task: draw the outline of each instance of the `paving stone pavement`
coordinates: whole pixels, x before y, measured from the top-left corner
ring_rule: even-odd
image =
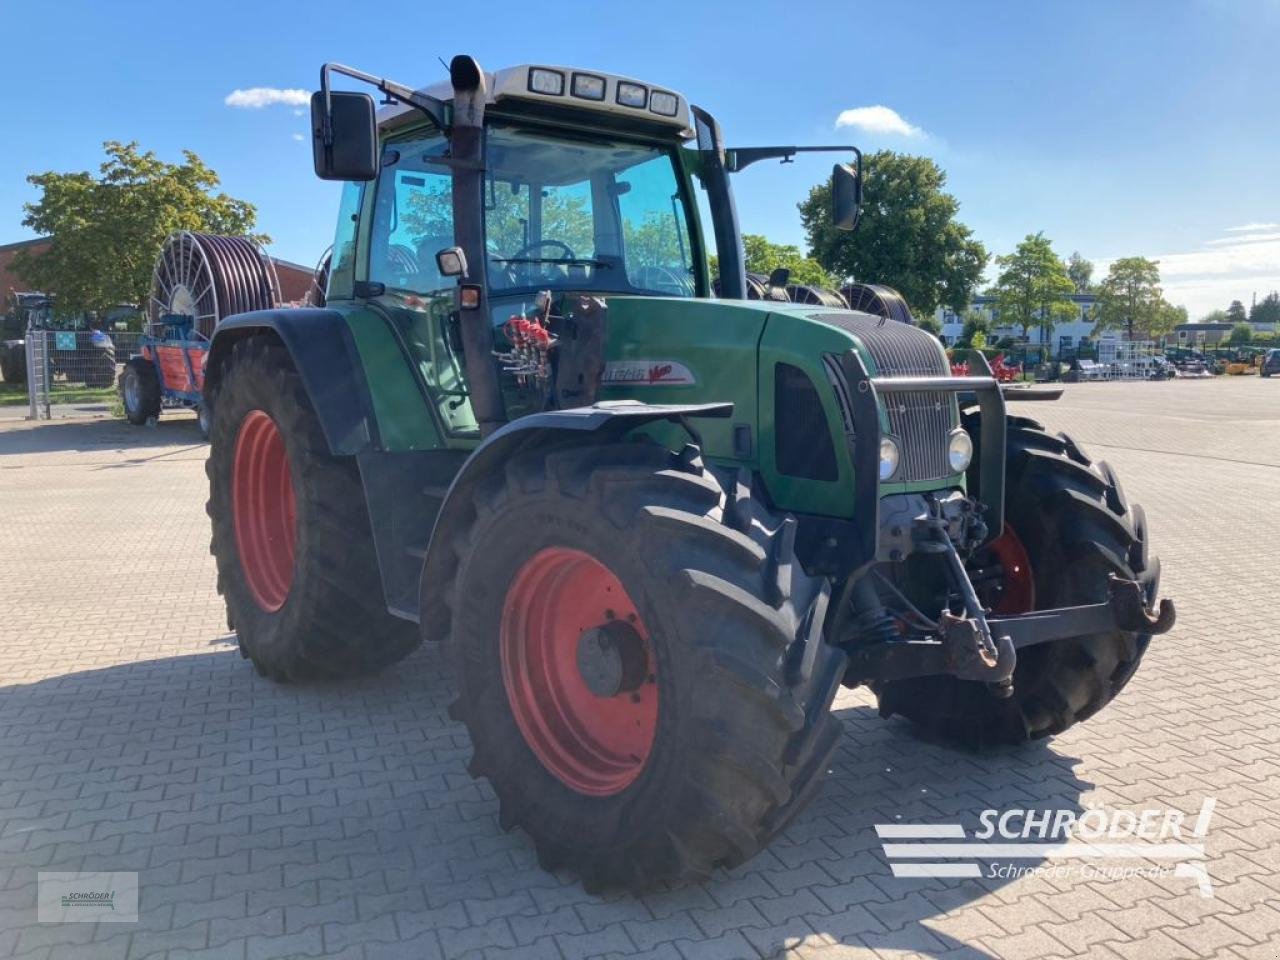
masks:
[[[204,452],[191,421],[167,419],[150,431],[107,420],[0,426],[0,958],[258,958],[300,956],[359,958],[835,958],[874,955],[1151,958],[1280,956],[1280,633],[1274,613],[1280,592],[1280,381],[1232,381],[1073,385],[1061,402],[1024,408],[1115,465],[1131,498],[1143,502],[1180,620],[1175,633],[1156,640],[1124,695],[1091,721],[1047,743],[979,755],[924,742],[902,721],[881,721],[865,691],[843,691],[834,706],[847,732],[822,795],[769,851],[708,883],[634,899],[590,897],[570,878],[540,871],[525,837],[499,829],[493,792],[467,775],[468,737],[444,712],[450,693],[435,649],[423,649],[384,676],[340,685],[272,685],[237,656],[216,594],[204,507]],[[1206,841],[1215,896],[1203,898],[1188,877],[1103,879],[1051,875],[963,880],[894,879],[878,845],[873,824],[917,819],[975,827],[984,808],[1082,809],[1170,805],[1193,814],[1207,796],[1218,800]],[[138,923],[36,923],[36,872],[42,870],[130,870],[141,874]]]

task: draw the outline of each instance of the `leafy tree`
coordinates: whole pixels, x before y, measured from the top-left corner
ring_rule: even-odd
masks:
[[[1163,300],[1156,315],[1154,323],[1148,328],[1147,333],[1148,337],[1154,338],[1172,333],[1177,326],[1188,323],[1188,313],[1185,306],[1175,305]]]
[[[1068,259],[1066,270],[1078,293],[1087,293],[1092,292],[1092,284],[1093,264],[1084,258],[1077,252],[1073,252]]]
[[[803,254],[796,246],[771,243],[764,236],[753,234],[743,234],[746,269],[750,272],[768,274],[779,268],[787,268],[790,272],[790,282],[829,288],[838,287],[836,279],[816,260]]]
[[[1253,331],[1249,324],[1244,322],[1234,324],[1228,338],[1228,343],[1234,345],[1247,344],[1253,339]]]
[[[1240,300],[1232,300],[1227,310],[1227,321],[1236,324],[1246,322],[1247,318],[1246,311]]]
[[[746,272],[768,275],[778,268],[787,268],[790,272],[790,282],[833,289],[839,286],[838,281],[816,260],[805,255],[794,245],[775,244],[760,234],[743,234],[743,241]],[[718,258],[713,255],[710,259],[711,272],[718,275]]]
[[[150,151],[142,152],[136,143],[104,142],[106,157],[96,177],[89,172],[61,173],[50,171],[26,178],[42,192],[39,201],[25,204],[23,225],[51,238],[49,249],[35,255],[24,249],[15,257],[14,270],[36,286],[58,294],[58,308],[73,311],[98,309],[117,303],[147,303],[155,260],[167,235],[180,229],[225,234],[248,234],[256,224],[255,206],[214,190],[220,182],[216,173],[191,151],[184,151],[182,164],[166,163]],[[265,243],[269,238],[259,234],[253,238]]]
[[[1077,288],[1067,273],[1067,267],[1053,251],[1050,242],[1041,232],[1026,237],[1011,254],[998,257],[997,262],[1001,269],[994,288],[1002,322],[1020,325],[1024,339],[1031,326],[1043,328],[1051,333],[1055,323],[1068,320],[1076,315],[1077,309],[1070,296]]]
[[[942,326],[934,315],[917,318],[916,323],[922,329],[932,334],[936,337],[941,337],[942,331]]]
[[[1217,309],[1205,315],[1195,322],[1205,324],[1216,323],[1225,323],[1230,322],[1227,312],[1221,309]]]
[[[843,280],[888,284],[900,291],[918,317],[932,314],[941,303],[959,311],[967,306],[990,257],[981,243],[972,238],[971,231],[956,219],[960,203],[943,189],[947,176],[931,159],[883,150],[863,158],[864,204],[859,228],[852,232],[836,230],[830,223],[831,191],[829,180],[815,186],[799,207],[812,255],[825,269]]]
[[[1280,293],[1273,291],[1261,300],[1254,304],[1249,313],[1249,322],[1254,323],[1280,323]]]
[[[961,334],[957,340],[956,345],[962,347],[974,346],[976,339],[980,338],[985,345],[989,324],[983,313],[973,310],[968,310],[965,315]]]
[[[1101,329],[1114,328],[1124,329],[1127,340],[1133,340],[1136,333],[1146,336],[1168,318],[1160,316],[1164,302],[1161,288],[1158,262],[1141,257],[1120,258],[1112,263],[1107,277],[1100,285],[1098,291],[1098,324]]]

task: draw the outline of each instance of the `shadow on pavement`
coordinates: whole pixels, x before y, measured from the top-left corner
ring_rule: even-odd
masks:
[[[133,450],[158,447],[203,446],[196,419],[192,417],[161,418],[154,427],[139,427],[119,419],[89,419],[26,422],[0,430],[0,456],[67,451]]]
[[[381,933],[405,942],[435,930],[445,943],[483,941],[501,916],[501,940],[518,956],[543,936],[562,941],[620,930],[624,949],[641,952],[668,941],[716,942],[717,956],[776,956],[798,942],[834,942],[935,955],[953,951],[989,955],[930,924],[1009,881],[895,879],[881,854],[875,823],[963,822],[971,835],[979,810],[1009,806],[1077,810],[1086,783],[1072,775],[1076,760],[1044,745],[985,754],[963,753],[920,741],[905,723],[882,721],[865,705],[837,711],[847,730],[823,793],[777,842],[753,860],[704,884],[637,897],[590,897],[571,876],[541,871],[526,836],[501,831],[493,792],[466,772],[470,749],[465,729],[445,713],[453,693],[437,649],[424,648],[384,675],[342,684],[276,685],[258,677],[225,635],[205,640],[218,651],[122,665],[0,688],[0,850],[12,871],[7,889],[28,889],[34,907],[36,870],[138,870],[142,881],[139,925],[98,924],[95,932],[37,926],[34,909],[8,913],[24,944],[64,936],[103,942],[128,935],[130,953],[216,907],[208,947],[264,930],[290,931],[301,925],[387,918]]]

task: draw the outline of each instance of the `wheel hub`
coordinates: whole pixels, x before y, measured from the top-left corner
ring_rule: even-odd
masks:
[[[650,755],[657,728],[659,689],[656,662],[646,626],[618,577],[596,557],[576,549],[550,546],[535,553],[516,571],[504,600],[499,639],[502,676],[512,717],[523,738],[542,766],[570,789],[589,796],[612,796],[624,790],[640,776]]]
[[[624,621],[613,620],[585,630],[580,634],[577,650],[577,667],[586,686],[595,697],[608,698],[638,690],[645,681],[648,669],[648,660],[645,641],[631,625]]]

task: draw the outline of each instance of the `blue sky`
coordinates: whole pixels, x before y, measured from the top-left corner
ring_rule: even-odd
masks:
[[[994,253],[1007,252],[1027,233],[1043,229],[1063,256],[1076,249],[1097,262],[1137,254],[1160,258],[1168,296],[1197,314],[1280,287],[1280,3],[1275,0],[1183,0],[1179,2],[697,3],[590,4],[574,2],[217,4],[0,1],[5,49],[1,60],[0,243],[27,238],[20,205],[35,195],[23,178],[29,171],[96,169],[103,139],[136,140],[170,160],[192,148],[221,174],[226,191],[255,203],[278,256],[310,264],[330,242],[337,189],[312,177],[306,119],[285,103],[254,109],[225,104],[237,88],[313,88],[321,62],[329,58],[421,86],[444,76],[437,58],[468,51],[489,69],[520,62],[565,63],[627,74],[675,88],[718,116],[731,144],[855,142],[865,150],[887,147],[930,155],[946,170],[964,221]],[[736,181],[743,230],[803,245],[795,204],[831,167],[827,156],[784,166],[757,164]],[[835,127],[843,112],[863,125]]]

